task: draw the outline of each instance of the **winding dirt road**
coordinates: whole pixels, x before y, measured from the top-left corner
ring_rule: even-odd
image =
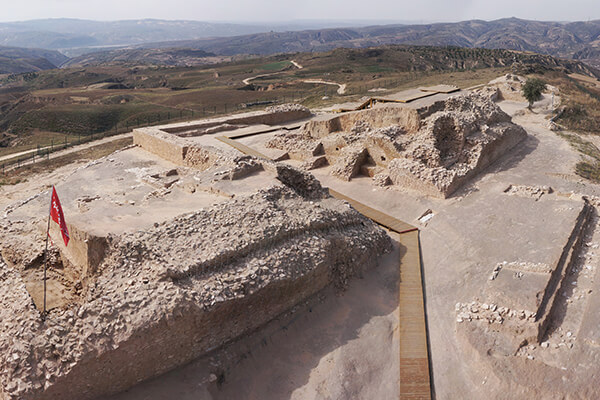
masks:
[[[341,95],[345,93],[347,84],[340,84],[335,82],[320,80],[304,80],[303,83],[320,84],[331,85],[338,86],[338,88],[337,93]]]
[[[336,82],[320,80],[321,79],[314,79],[310,80],[303,80],[302,83],[317,84],[321,84],[338,86],[337,93],[341,95],[346,94],[346,84],[340,84]],[[278,72],[262,74],[247,78],[242,81],[244,85],[249,85],[251,81],[261,78],[276,75],[282,73],[283,71]],[[295,61],[292,60],[289,62],[299,69],[303,69],[304,67]]]

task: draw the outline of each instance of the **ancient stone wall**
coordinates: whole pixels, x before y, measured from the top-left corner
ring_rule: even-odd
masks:
[[[45,392],[35,394],[32,399],[43,400],[68,399],[79,400],[92,399],[101,394],[117,393],[145,380],[162,374],[180,365],[185,364],[239,336],[260,326],[328,285],[329,279],[327,266],[322,265],[299,279],[290,279],[272,284],[249,296],[221,303],[206,312],[201,305],[195,304],[183,305],[158,319],[149,322],[148,326],[139,330],[127,340],[119,344],[115,350],[96,354],[89,354],[82,360],[65,376],[56,380]]]
[[[133,130],[133,136],[134,144],[140,146],[146,150],[164,159],[172,162],[178,165],[184,165],[185,158],[189,145],[185,140],[174,135],[162,131],[156,128],[141,128]]]
[[[417,109],[395,105],[378,107],[325,118],[317,118],[306,123],[300,132],[284,132],[275,135],[265,146],[286,151],[290,158],[302,160],[306,169],[326,164],[316,162],[315,156],[324,156],[331,167],[331,174],[342,180],[349,180],[361,173],[370,177],[378,176],[377,182],[388,182],[429,195],[444,198],[449,196],[470,179],[511,149],[526,137],[526,132],[520,127],[512,123],[510,117],[505,113],[488,97],[477,94],[467,94],[454,96]]]
[[[351,112],[323,119],[317,119],[307,122],[302,129],[313,138],[323,138],[335,132],[348,132],[352,130],[356,124],[365,124],[374,128],[378,128],[399,125],[409,132],[416,132],[420,127],[420,121],[421,119],[417,110],[409,108],[392,105],[388,106],[365,110]]]

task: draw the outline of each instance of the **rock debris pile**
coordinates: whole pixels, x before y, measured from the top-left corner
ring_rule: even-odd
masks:
[[[298,111],[306,113],[310,116],[311,112],[310,109],[300,104],[294,103],[287,103],[285,104],[270,106],[265,108],[265,113],[278,113],[293,112]]]
[[[535,322],[536,313],[528,310],[516,310],[494,304],[490,304],[473,301],[469,303],[458,303],[455,305],[455,309],[457,316],[456,320],[459,324],[465,321],[481,320],[491,324],[495,323],[499,324],[503,324],[505,320],[510,318],[516,320],[532,322]]]
[[[515,195],[525,197],[529,197],[533,198],[537,201],[545,194],[549,194],[553,193],[553,189],[548,186],[538,186],[516,185],[510,185],[504,192],[510,195]]]

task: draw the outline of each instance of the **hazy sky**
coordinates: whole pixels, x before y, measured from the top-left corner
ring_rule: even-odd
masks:
[[[0,21],[9,21],[62,17],[104,20],[139,19],[146,18],[169,19],[182,19],[208,21],[287,21],[301,19],[409,20],[418,21],[455,21],[478,18],[487,20],[514,16],[526,19],[570,21],[579,20],[600,19],[600,0],[501,0],[338,0],[176,0],[1,0]]]

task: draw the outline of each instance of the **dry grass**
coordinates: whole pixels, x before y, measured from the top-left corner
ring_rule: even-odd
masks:
[[[566,130],[576,133],[557,133],[569,142],[583,157],[582,161],[578,162],[575,167],[575,174],[596,183],[600,183],[600,150],[592,143],[582,138],[579,134],[586,135],[600,135],[600,87],[595,79],[575,74],[569,75],[553,72],[540,77],[546,82],[560,89],[563,110],[561,115],[556,120],[557,124]]]
[[[78,135],[67,135],[60,133],[35,129],[33,131],[20,135],[18,139],[18,143],[16,146],[5,148],[0,147],[0,156],[4,156],[21,152],[34,149],[38,147],[43,148],[47,146],[51,146],[52,144],[57,145],[64,143],[65,139],[70,143],[78,141]]]
[[[25,180],[32,175],[44,172],[49,172],[66,165],[82,160],[95,160],[108,155],[133,143],[133,138],[125,138],[90,147],[79,151],[70,153],[54,158],[39,161],[34,164],[30,164],[9,172],[4,176],[0,175],[0,185],[9,185],[16,184]]]
[[[560,132],[557,134],[568,141],[574,149],[575,149],[583,155],[583,160],[577,163],[575,167],[575,173],[578,175],[595,183],[600,183],[600,150],[592,143],[583,139],[576,134]]]
[[[593,134],[600,134],[600,87],[591,78],[581,79],[575,75],[571,76],[554,73],[541,77],[549,83],[560,88],[564,110],[556,122],[566,129],[582,133]]]

